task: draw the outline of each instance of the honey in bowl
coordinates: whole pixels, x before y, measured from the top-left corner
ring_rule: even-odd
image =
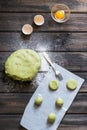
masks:
[[[58,20],[63,20],[65,18],[65,14],[64,10],[59,10],[55,12],[55,18]]]

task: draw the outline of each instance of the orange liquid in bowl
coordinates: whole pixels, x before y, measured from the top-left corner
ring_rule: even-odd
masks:
[[[57,12],[56,10],[55,17],[55,18],[59,20],[63,20],[65,18],[65,14],[64,10],[58,10]]]

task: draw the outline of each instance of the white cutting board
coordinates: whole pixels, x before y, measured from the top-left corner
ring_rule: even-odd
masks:
[[[57,77],[56,79],[54,71],[50,68],[48,72],[43,80],[39,85],[35,92],[31,98],[25,110],[20,123],[22,126],[28,130],[56,130],[58,127],[67,110],[68,110],[73,101],[79,90],[81,86],[84,81],[85,80],[76,75],[68,71],[62,67],[56,64],[54,64],[56,69],[58,69],[62,75],[63,76],[63,80],[61,82]],[[70,79],[76,79],[78,83],[78,84],[77,88],[73,91],[68,90],[66,87],[66,82]],[[51,79],[55,79],[58,80],[59,84],[59,88],[55,91],[51,91],[49,88],[49,83]],[[43,98],[43,102],[40,107],[35,107],[34,102],[35,98],[39,95],[37,94],[41,94]],[[52,124],[47,123],[47,119],[50,112],[51,114],[51,112],[55,113],[57,117],[55,122]],[[58,97],[62,98],[64,100],[64,104],[61,109],[60,107],[59,110],[55,105],[56,98],[58,98]]]

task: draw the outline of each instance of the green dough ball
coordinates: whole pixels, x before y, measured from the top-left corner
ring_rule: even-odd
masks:
[[[39,56],[35,51],[28,49],[22,49],[18,50],[12,53],[8,58],[5,63],[5,73],[9,76],[13,78],[14,80],[27,81],[31,81],[36,75],[40,68],[41,64],[41,60]]]
[[[66,85],[68,89],[72,90],[76,89],[77,85],[77,81],[75,79],[71,79],[69,80],[68,80]]]
[[[56,119],[56,117],[55,113],[50,113],[48,116],[48,121],[49,123],[53,123]]]
[[[58,89],[59,85],[58,81],[56,80],[51,80],[49,86],[49,87],[51,90],[55,90]]]
[[[57,98],[56,103],[57,106],[61,107],[64,103],[63,99],[59,98]]]
[[[35,103],[37,105],[42,105],[40,104],[44,101],[43,100],[42,96],[38,96],[37,98],[36,96]]]

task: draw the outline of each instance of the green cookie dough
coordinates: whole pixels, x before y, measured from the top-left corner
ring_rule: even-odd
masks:
[[[42,101],[43,103],[43,99],[42,96],[37,96],[39,97],[36,97],[35,101],[35,105],[39,105],[37,106],[41,105]]]
[[[54,79],[55,80],[51,80],[49,86],[49,87],[51,90],[55,90],[58,89],[59,85],[58,81]]]
[[[18,50],[12,53],[8,58],[5,63],[5,73],[9,76],[13,78],[14,80],[27,81],[31,81],[36,75],[40,68],[41,64],[41,60],[39,56],[35,51],[28,49],[22,49]]]
[[[75,79],[71,79],[67,81],[66,85],[68,89],[72,90],[76,89],[77,85],[77,81]]]
[[[50,113],[48,116],[48,121],[49,123],[53,123],[56,119],[56,117],[55,113]]]
[[[56,105],[59,107],[61,107],[64,103],[63,99],[59,98],[57,98],[56,101]]]

